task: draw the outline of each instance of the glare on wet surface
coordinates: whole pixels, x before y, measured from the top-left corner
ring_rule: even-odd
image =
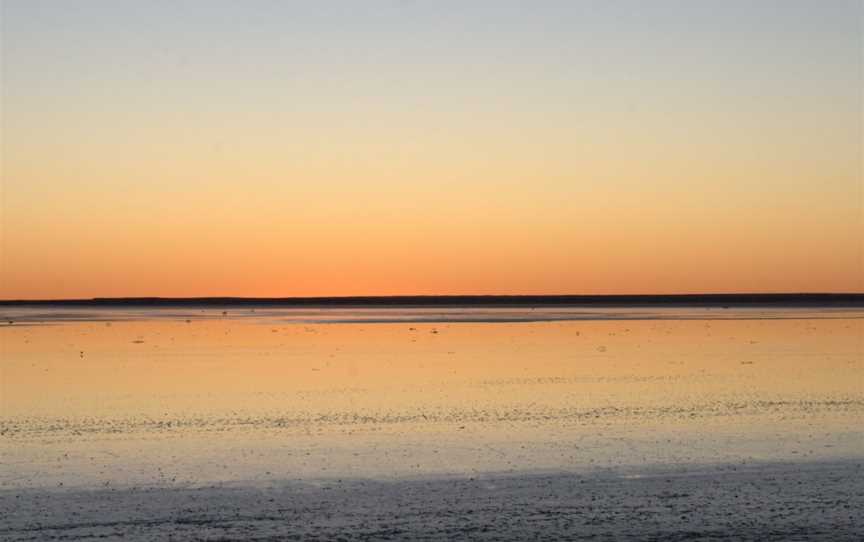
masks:
[[[394,477],[454,473],[606,468],[631,469],[666,463],[751,461],[861,456],[864,451],[861,428],[864,412],[863,314],[855,311],[711,311],[693,309],[651,316],[632,310],[602,312],[597,318],[558,319],[559,309],[518,321],[473,321],[415,310],[346,316],[350,310],[311,319],[272,311],[134,314],[101,311],[94,317],[24,318],[2,328],[2,464],[0,483],[7,487],[183,484],[352,476]]]

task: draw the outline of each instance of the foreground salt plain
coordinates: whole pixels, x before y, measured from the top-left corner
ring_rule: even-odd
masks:
[[[859,310],[778,309],[578,310],[395,309],[322,311],[178,308],[168,311],[17,311],[2,329],[2,408],[0,412],[0,506],[8,519],[2,535],[11,538],[172,535],[238,538],[302,536],[315,538],[518,537],[533,525],[551,537],[669,535],[689,532],[744,538],[775,529],[777,536],[854,537],[862,527],[844,507],[862,505],[859,461],[864,460],[864,314]],[[733,522],[722,514],[759,501],[773,503],[774,513],[752,511],[750,525],[738,510]],[[653,512],[656,525],[635,520]],[[486,505],[473,511],[472,493]]]

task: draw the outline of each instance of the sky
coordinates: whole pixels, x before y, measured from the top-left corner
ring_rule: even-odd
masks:
[[[864,292],[864,191],[862,187],[862,42],[864,11],[862,1],[418,1],[91,1],[0,0],[0,299],[76,298],[122,296],[290,296],[432,294],[601,294],[729,292]]]

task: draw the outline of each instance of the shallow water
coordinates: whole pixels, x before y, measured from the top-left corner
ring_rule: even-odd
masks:
[[[253,483],[347,477],[397,478],[500,472],[615,470],[634,475],[658,465],[864,458],[864,311],[848,309],[626,309],[262,309],[218,310],[180,307],[148,310],[3,309],[3,319],[15,322],[0,327],[2,370],[0,384],[0,487],[194,486],[217,483]]]

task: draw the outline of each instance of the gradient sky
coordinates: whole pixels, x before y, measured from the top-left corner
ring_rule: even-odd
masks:
[[[862,1],[370,1],[2,1],[2,240],[0,246],[0,298],[235,295],[252,296],[501,293],[643,293],[789,291],[864,291],[864,220],[862,216]]]

